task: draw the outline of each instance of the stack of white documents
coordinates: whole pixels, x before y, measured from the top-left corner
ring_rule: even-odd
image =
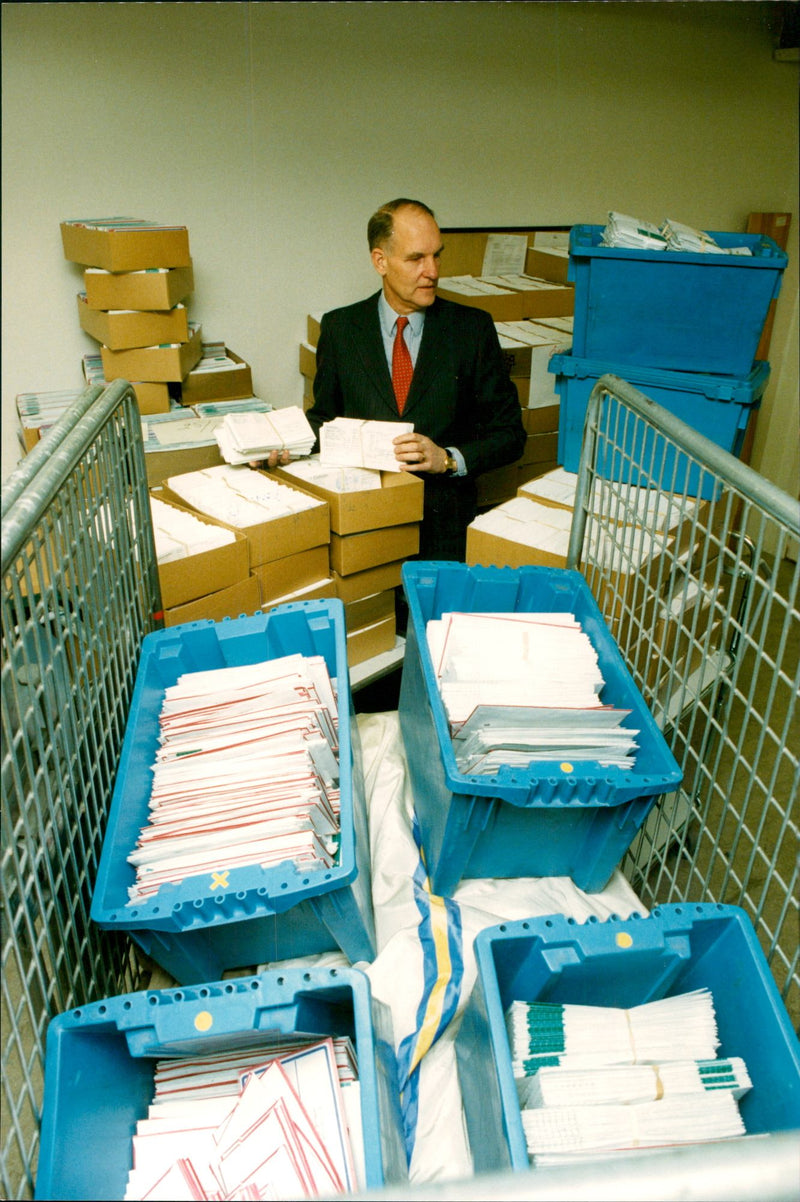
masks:
[[[604,229],[600,244],[604,246],[651,250],[665,250],[667,245],[667,238],[656,224],[611,210],[608,215],[608,222]]]
[[[157,562],[162,564],[232,543],[235,539],[234,531],[202,521],[193,514],[166,503],[151,495],[150,504]]]
[[[335,693],[323,657],[295,654],[251,665],[187,673],[166,689],[159,718],[159,748],[154,766],[149,818],[127,860],[136,868],[136,881],[129,889],[129,905],[156,893],[163,882],[177,883],[198,873],[250,865],[272,866],[286,860],[330,867],[336,860],[339,830],[338,743]]]
[[[314,433],[303,410],[295,405],[273,410],[268,413],[240,412],[227,414],[214,433],[225,461],[232,464],[242,464],[267,457],[272,450],[288,451],[291,456],[309,455],[315,441]]]
[[[750,247],[744,246],[725,248],[721,247],[710,234],[671,219],[667,219],[662,226],[662,231],[667,239],[669,250],[696,253],[752,255]]]
[[[315,1041],[287,1040],[267,1046],[200,1057],[156,1062],[155,1095],[146,1119],[138,1121],[133,1139],[133,1168],[129,1174],[125,1199],[161,1199],[177,1202],[188,1199],[317,1197],[352,1191],[365,1186],[360,1097],[354,1051],[349,1040],[328,1038]]]
[[[311,483],[330,491],[339,493],[370,490],[378,490],[383,486],[379,470],[356,467],[337,466],[322,462],[320,455],[316,454],[289,464],[284,468],[285,472],[297,478],[300,483]]]
[[[320,427],[320,462],[326,466],[358,467],[377,470],[400,471],[400,465],[393,448],[393,440],[401,434],[414,432],[413,423],[404,422],[376,421],[336,417]]]
[[[599,697],[604,683],[595,648],[574,615],[562,612],[530,613],[447,613],[427,623],[426,635],[439,690],[448,718],[457,763],[461,772],[494,772],[503,764],[523,767],[535,760],[589,760],[625,768],[633,767],[636,731],[621,727],[630,711],[604,705]]]
[[[717,1059],[718,1036],[712,996],[702,989],[627,1009],[576,1005],[513,1002],[505,1016],[526,1142],[532,1162],[538,1167],[567,1163],[577,1155],[728,1138],[745,1133],[736,1102],[752,1085],[742,1059]],[[674,1048],[681,1048],[682,1060],[674,1060]]]
[[[171,491],[195,509],[236,527],[245,527],[287,516],[321,505],[325,502],[279,482],[265,473],[242,466],[221,465],[168,478],[166,482]]]

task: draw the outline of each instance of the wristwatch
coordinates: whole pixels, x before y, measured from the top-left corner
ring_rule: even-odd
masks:
[[[458,464],[455,458],[449,454],[446,454],[445,467],[445,471],[449,474],[455,474],[458,470]]]

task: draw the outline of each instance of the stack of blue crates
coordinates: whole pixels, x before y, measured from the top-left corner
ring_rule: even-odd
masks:
[[[746,247],[752,253],[739,255],[637,249],[601,246],[603,226],[577,225],[570,233],[569,277],[576,287],[572,353],[552,356],[549,366],[560,398],[558,462],[569,471],[578,471],[586,409],[592,388],[602,375],[611,374],[622,378],[727,451],[739,456],[750,417],[760,402],[769,377],[769,364],[754,360],[771,301],[778,295],[788,257],[773,240],[760,234],[710,233],[721,248]],[[679,465],[673,488],[691,491],[693,483]]]
[[[341,949],[353,963],[375,959],[368,834],[359,745],[349,685],[343,603],[337,600],[284,604],[267,613],[221,621],[197,621],[155,632],[144,639],[91,907],[91,918],[102,928],[128,932],[141,948],[181,985],[215,980],[232,970],[251,970],[256,965]],[[338,860],[331,868],[296,866],[291,860],[272,867],[251,866],[228,869],[222,861],[214,873],[190,877],[175,885],[163,885],[152,898],[128,905],[128,891],[136,875],[127,859],[147,818],[158,737],[158,717],[166,691],[183,673],[250,664],[296,653],[322,656],[339,692],[340,840]]]
[[[509,923],[481,930],[475,941],[478,977],[454,1044],[474,1167],[479,1172],[530,1169],[504,1014],[513,1001],[630,1008],[666,997],[706,988],[712,995],[722,1058],[742,1057],[753,1085],[738,1104],[747,1135],[800,1129],[800,1050],[790,1020],[749,918],[739,907],[708,903],[662,905],[645,918],[589,920],[583,925],[559,915]]]
[[[203,1056],[249,1048],[294,1037],[312,1042],[331,1036],[351,1038],[356,1055],[360,1093],[366,1188],[373,1189],[408,1180],[391,1026],[387,1012],[372,998],[367,977],[356,969],[311,968],[269,972],[187,988],[136,992],[91,1003],[57,1016],[48,1026],[43,1111],[35,1198],[40,1199],[123,1199],[132,1160],[132,1140],[138,1120],[146,1118],[154,1093],[154,1067],[158,1059]]]
[[[568,876],[581,888],[590,892],[602,890],[660,795],[678,787],[682,774],[630,673],[583,576],[578,571],[534,566],[515,569],[419,561],[403,564],[403,583],[410,611],[399,704],[399,717],[429,879],[434,893],[450,896],[462,878]],[[631,711],[623,724],[638,732],[635,764],[631,770],[602,766],[593,761],[569,763],[533,762],[525,769],[504,766],[491,775],[462,773],[457,766],[447,719],[426,638],[427,622],[447,612],[541,613],[547,610],[573,614],[591,641],[605,683],[600,701]]]

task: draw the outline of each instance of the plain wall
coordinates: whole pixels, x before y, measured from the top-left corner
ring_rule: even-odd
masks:
[[[610,208],[659,222],[668,216],[705,229],[744,230],[750,211],[790,211],[795,215],[771,351],[773,371],[759,417],[753,466],[794,494],[798,473],[797,426],[797,64],[773,60],[772,3],[684,3],[324,3],[2,4],[3,257],[2,472],[5,479],[19,458],[15,397],[19,392],[82,387],[81,356],[99,345],[78,327],[75,296],[82,286],[82,269],[64,260],[58,223],[68,218],[122,214],[187,225],[197,285],[188,305],[206,340],[222,340],[252,365],[255,393],[276,405],[301,404],[298,344],[305,337],[306,315],[357,299],[378,288],[366,246],[366,219],[380,203],[396,195],[418,196],[434,208],[442,227],[602,225]]]

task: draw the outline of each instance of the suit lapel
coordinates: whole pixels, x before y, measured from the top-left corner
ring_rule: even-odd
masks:
[[[374,295],[364,303],[358,318],[358,328],[355,345],[365,371],[373,384],[383,406],[396,416],[397,410],[390,373],[383,344],[377,302],[379,293]]]
[[[442,311],[440,305],[435,301],[426,312],[422,337],[412,380],[403,414],[405,419],[411,412],[447,365],[449,354],[448,343],[444,336]]]

